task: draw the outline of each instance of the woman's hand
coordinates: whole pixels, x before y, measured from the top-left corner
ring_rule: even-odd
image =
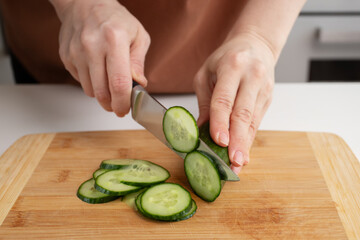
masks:
[[[246,33],[241,33],[225,41],[205,62],[196,75],[194,82],[194,86],[198,100],[200,115],[198,121],[199,126],[210,118],[210,133],[214,141],[219,145],[224,146],[228,146],[229,155],[231,162],[231,168],[235,173],[239,173],[243,165],[249,163],[249,151],[260,123],[271,101],[274,82],[274,76],[275,58],[271,49],[264,40],[254,34]]]
[[[143,86],[146,86],[147,81],[144,75],[144,62],[147,51],[150,44],[150,37],[143,27],[140,22],[115,0],[97,1],[99,0],[69,0],[65,1],[51,0],[54,6],[62,23],[59,37],[60,47],[59,51],[61,59],[67,69],[76,80],[80,82],[83,89],[86,94],[91,97],[95,97],[104,109],[108,111],[113,111],[119,116],[123,116],[129,112],[130,106],[130,98],[132,86],[132,79],[134,79]]]

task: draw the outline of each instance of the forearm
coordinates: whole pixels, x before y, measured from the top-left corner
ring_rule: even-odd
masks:
[[[298,15],[306,0],[295,0],[291,1],[287,0],[248,0],[244,7],[244,8],[231,31],[228,36],[229,39],[236,36],[239,34],[248,34],[264,42],[270,48],[276,62],[284,45],[289,33]]]

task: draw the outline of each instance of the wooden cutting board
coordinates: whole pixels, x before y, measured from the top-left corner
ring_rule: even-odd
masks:
[[[251,152],[251,163],[243,169],[240,175],[241,182],[227,182],[219,198],[214,203],[207,203],[192,194],[198,205],[198,210],[194,217],[186,221],[171,223],[151,221],[142,217],[135,211],[119,200],[109,203],[94,205],[84,203],[76,197],[77,188],[82,182],[90,178],[103,159],[114,158],[131,158],[146,159],[161,165],[170,171],[172,177],[167,181],[179,183],[190,190],[184,173],[183,162],[180,158],[146,131],[130,131],[89,132],[28,135],[20,139],[9,148],[0,159],[0,239],[174,239],[360,239],[360,164],[342,139],[332,134],[321,133],[259,131]]]

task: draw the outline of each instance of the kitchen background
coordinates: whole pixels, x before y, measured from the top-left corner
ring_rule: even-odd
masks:
[[[296,22],[292,30],[278,62],[276,69],[276,82],[311,82],[334,81],[360,81],[360,0],[308,0]],[[0,40],[0,84],[14,84],[10,63],[2,37]]]

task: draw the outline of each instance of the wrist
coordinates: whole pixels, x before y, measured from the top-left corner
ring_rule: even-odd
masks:
[[[276,63],[279,57],[281,50],[280,44],[273,40],[275,39],[270,39],[268,38],[263,34],[259,31],[257,31],[256,27],[251,27],[247,26],[247,27],[240,28],[235,30],[232,30],[228,35],[225,41],[229,41],[233,39],[243,39],[244,42],[248,42],[251,46],[256,46],[261,49],[264,50],[267,55],[272,58],[272,60]]]
[[[261,56],[262,61],[267,63],[268,66],[273,66],[275,67],[279,54],[278,50],[265,38],[255,32],[251,31],[247,31],[239,31],[234,34],[233,32],[229,34],[225,40],[225,43],[229,43],[233,46],[241,46],[240,48],[244,50],[246,49],[258,56]]]

